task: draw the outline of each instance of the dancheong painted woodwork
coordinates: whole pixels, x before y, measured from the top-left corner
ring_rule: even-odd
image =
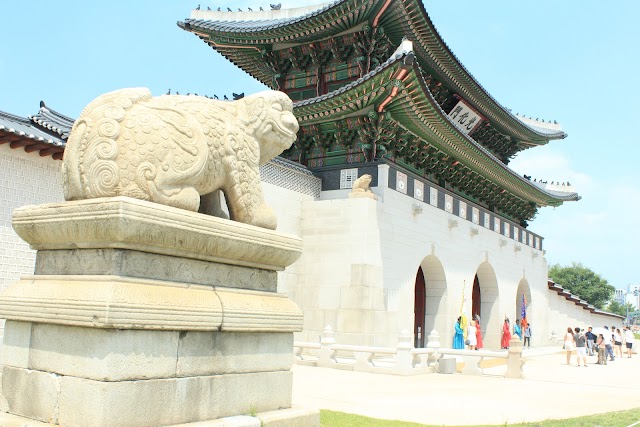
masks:
[[[192,18],[177,23],[180,27],[193,33],[242,69],[270,87],[286,92],[294,101],[294,112],[301,126],[297,142],[282,156],[305,165],[313,170],[335,165],[382,161],[395,163],[488,208],[526,225],[540,206],[557,206],[566,201],[580,199],[577,194],[548,191],[513,172],[506,164],[521,150],[567,136],[558,128],[528,125],[496,102],[459,62],[436,31],[421,1],[417,0],[340,0],[316,7],[271,11],[245,16],[241,13],[194,11]]]

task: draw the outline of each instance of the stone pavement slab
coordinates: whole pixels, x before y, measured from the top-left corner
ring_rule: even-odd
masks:
[[[484,370],[495,375],[478,376],[431,374],[412,376],[382,375],[294,365],[293,404],[309,408],[328,409],[378,418],[408,421],[436,425],[465,425],[517,423],[576,417],[592,414],[629,409],[640,406],[640,357],[617,359],[605,366],[595,365],[596,357],[588,357],[588,367],[576,367],[574,357],[572,366],[566,366],[564,352],[556,355],[540,356],[529,360],[524,366],[525,380],[502,378],[496,375],[504,372],[504,366]]]

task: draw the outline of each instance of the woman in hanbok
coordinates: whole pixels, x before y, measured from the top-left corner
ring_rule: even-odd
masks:
[[[504,349],[508,349],[509,347],[509,342],[511,338],[510,327],[510,323],[508,318],[505,318],[503,326],[503,331],[501,343],[501,348]]]
[[[514,335],[517,335],[521,341],[522,339],[522,333],[519,319],[516,319],[514,326]]]
[[[476,339],[477,343],[476,346],[476,350],[483,349],[482,332],[480,322],[480,318],[478,314],[475,318],[476,322]]]
[[[461,317],[458,317],[457,321],[455,325],[455,334],[453,340],[453,349],[464,349],[465,347],[463,330],[461,326]]]

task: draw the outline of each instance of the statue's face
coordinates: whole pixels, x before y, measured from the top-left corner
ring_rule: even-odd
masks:
[[[269,140],[274,143],[279,143],[287,146],[283,149],[289,148],[295,139],[299,126],[297,120],[292,112],[292,101],[285,95],[278,92],[274,92],[267,97],[265,106],[267,113],[263,123],[258,130],[260,140]]]
[[[298,122],[292,112],[292,103],[286,94],[274,91],[265,93],[263,106],[266,110],[263,119],[256,129],[256,138],[260,141],[261,155],[261,164],[276,156],[290,147],[296,138],[296,134],[299,128]]]

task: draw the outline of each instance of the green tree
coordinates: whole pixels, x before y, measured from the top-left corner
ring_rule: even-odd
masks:
[[[613,286],[608,284],[607,280],[580,263],[573,262],[570,266],[562,266],[558,264],[553,265],[549,270],[549,278],[559,285],[593,305],[601,310],[614,294],[615,290]]]
[[[616,314],[623,316],[625,316],[630,312],[634,312],[635,308],[632,304],[628,303],[624,305],[621,304],[616,301],[612,301],[608,304],[607,309],[607,311]]]

